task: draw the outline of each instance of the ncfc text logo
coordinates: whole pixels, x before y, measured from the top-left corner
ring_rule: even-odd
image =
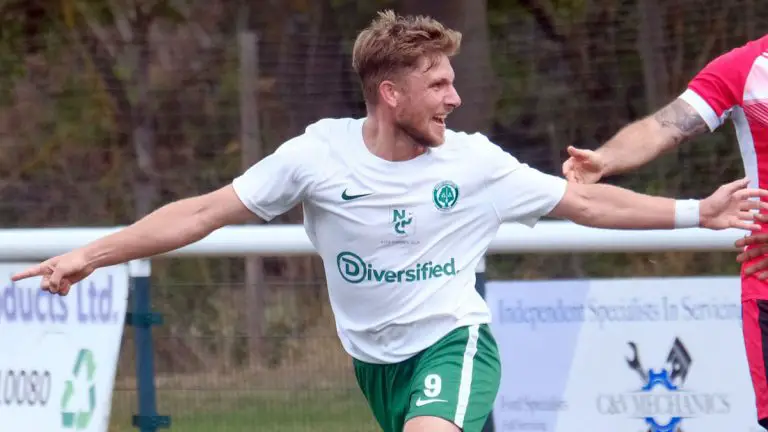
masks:
[[[628,367],[638,375],[641,380],[637,391],[617,394],[600,394],[597,399],[597,411],[605,415],[619,415],[644,421],[648,432],[682,432],[682,423],[687,419],[720,414],[730,413],[730,402],[727,395],[723,393],[694,391],[685,388],[686,380],[692,364],[692,359],[688,351],[681,341],[676,338],[666,358],[666,366],[657,371],[652,368],[646,369],[642,366],[636,344],[632,342],[628,343],[633,352],[632,357],[626,359]]]
[[[376,269],[370,263],[366,263],[361,257],[352,252],[345,251],[337,254],[337,265],[339,272],[343,279],[350,283],[355,284],[365,281],[388,282],[388,283],[401,282],[409,282],[420,281],[447,276],[452,276],[456,274],[455,265],[455,260],[452,256],[449,261],[443,264],[435,264],[430,261],[425,263],[419,263],[410,268],[400,270]]]

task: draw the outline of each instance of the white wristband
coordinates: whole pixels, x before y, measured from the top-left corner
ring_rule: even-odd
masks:
[[[692,228],[699,227],[700,221],[699,200],[675,200],[675,215],[674,228]]]

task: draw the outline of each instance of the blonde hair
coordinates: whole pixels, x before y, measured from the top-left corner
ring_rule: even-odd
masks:
[[[353,48],[352,65],[360,80],[366,104],[375,105],[378,99],[378,87],[382,81],[394,78],[396,74],[416,67],[421,57],[433,62],[441,54],[451,57],[458,53],[461,42],[461,33],[446,27],[432,18],[423,16],[396,16],[392,10],[377,13],[378,17],[358,35]]]

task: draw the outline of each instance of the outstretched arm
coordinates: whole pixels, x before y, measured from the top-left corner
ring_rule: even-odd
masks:
[[[227,225],[242,223],[254,216],[245,206],[235,193],[232,185],[228,185],[213,192],[198,196],[180,200],[163,206],[131,225],[115,233],[84,246],[81,251],[89,266],[98,268],[165,253],[201,240],[215,230]]]
[[[119,231],[64,254],[50,259],[14,275],[11,279],[16,280],[37,276],[43,276],[42,288],[54,292],[67,293],[70,286],[85,278],[97,268],[103,267],[164,253],[190,244],[203,238],[222,226],[244,222],[254,215],[236,195],[231,184],[216,191],[195,197],[181,200],[165,205],[129,226]]]
[[[570,157],[563,165],[563,174],[568,180],[583,183],[595,183],[603,177],[633,170],[647,163],[686,140],[708,131],[708,126],[706,122],[689,103],[679,97],[652,115],[625,126],[602,146],[594,151],[569,147],[568,152]]]
[[[477,148],[488,157],[480,165],[488,177],[483,190],[488,193],[489,200],[501,222],[514,221],[533,227],[542,216],[546,215],[569,220],[582,225],[600,228],[617,229],[668,229],[692,227],[702,227],[712,229],[736,228],[750,230],[760,228],[752,222],[755,218],[755,209],[768,209],[768,204],[750,198],[768,196],[768,190],[746,188],[750,181],[743,179],[722,186],[710,196],[700,201],[690,200],[678,200],[642,194],[618,187],[604,184],[588,184],[569,182],[562,178],[543,173],[519,161],[499,148],[492,145],[486,139],[477,141]]]
[[[299,203],[305,196],[313,180],[313,172],[310,161],[318,159],[313,153],[313,140],[307,138],[306,134],[290,140],[282,145],[272,154],[264,158],[233,180],[231,184],[210,193],[174,202],[159,209],[126,228],[65,254],[54,257],[13,276],[13,281],[42,275],[41,287],[51,292],[66,295],[71,285],[85,278],[97,268],[164,253],[187,245],[202,239],[215,230],[224,226],[244,222],[255,215],[268,221]]]
[[[686,140],[709,131],[707,124],[692,106],[683,100],[678,98],[652,115],[631,124],[622,129],[595,152],[604,161],[603,175],[614,175],[635,169],[647,163]]]
[[[768,204],[748,198],[768,196],[768,191],[757,189],[747,189],[747,178],[720,187],[714,194],[700,201],[687,200],[683,201],[637,193],[619,187],[602,184],[587,184],[569,183],[563,197],[550,213],[551,216],[570,220],[581,225],[601,228],[618,229],[667,229],[697,227],[713,229],[738,228],[748,230],[760,229],[753,221],[754,217],[753,209],[768,209]]]
[[[744,104],[746,80],[754,63],[765,50],[763,40],[748,43],[721,55],[707,64],[689,83],[685,91],[672,102],[654,114],[625,127],[596,151],[568,148],[570,157],[563,165],[563,173],[568,180],[584,183],[596,183],[602,176],[626,172],[647,163],[659,155],[686,140],[707,131],[713,131],[720,126],[732,108]]]

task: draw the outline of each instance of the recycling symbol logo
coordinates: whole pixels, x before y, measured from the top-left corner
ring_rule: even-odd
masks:
[[[95,409],[96,401],[95,373],[96,367],[92,351],[87,349],[82,349],[78,352],[72,373],[72,377],[65,382],[65,387],[61,402],[62,418],[62,427],[66,429],[72,429],[78,431],[87,428],[92,418]],[[78,394],[78,398],[82,398],[81,394],[87,394],[88,398],[88,407],[87,411],[72,411],[73,395]],[[81,386],[84,381],[88,383],[87,387]]]

